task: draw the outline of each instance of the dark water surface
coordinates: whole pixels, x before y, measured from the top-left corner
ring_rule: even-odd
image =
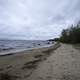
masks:
[[[0,40],[0,52],[4,52],[14,50],[29,49],[32,48],[40,47],[52,44],[52,43],[48,41],[36,40]]]

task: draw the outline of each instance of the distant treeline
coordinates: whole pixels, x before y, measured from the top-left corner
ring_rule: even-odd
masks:
[[[67,29],[64,29],[61,34],[60,38],[58,40],[65,43],[80,43],[80,22],[78,23],[76,24],[78,25],[73,25]]]

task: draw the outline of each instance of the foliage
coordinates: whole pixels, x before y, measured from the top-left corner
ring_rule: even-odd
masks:
[[[72,25],[70,28],[66,29],[64,29],[61,34],[60,41],[66,43],[80,43],[80,23],[79,23],[75,26]]]

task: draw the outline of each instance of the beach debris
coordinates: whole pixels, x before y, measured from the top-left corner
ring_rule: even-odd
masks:
[[[3,74],[0,74],[0,80],[11,80],[11,75],[10,75],[6,73],[5,74],[1,73]]]
[[[19,77],[17,76],[15,76],[8,73],[0,73],[0,80],[15,80]]]
[[[37,58],[40,58],[44,55],[38,54],[40,55],[36,55],[33,57]]]
[[[35,60],[25,63],[23,68],[21,69],[27,69],[25,68],[29,69],[33,69],[37,67],[37,62],[38,64],[41,60],[42,59],[39,59]]]
[[[40,45],[42,44],[37,44]]]

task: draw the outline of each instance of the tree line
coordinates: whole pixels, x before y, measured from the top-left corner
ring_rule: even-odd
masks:
[[[63,29],[63,30],[59,39],[60,42],[67,43],[80,43],[80,22],[78,22],[77,25],[73,25],[70,27],[66,29]]]

